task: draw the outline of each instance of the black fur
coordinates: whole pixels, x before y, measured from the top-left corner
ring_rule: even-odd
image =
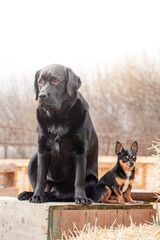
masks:
[[[75,198],[75,202],[79,204],[89,204],[90,202],[88,198],[91,197],[92,192],[97,182],[97,175],[98,169],[97,165],[98,153],[98,140],[92,123],[90,117],[87,103],[79,92],[77,91],[81,84],[81,81],[72,70],[60,65],[50,65],[36,73],[35,82],[35,87],[36,99],[39,99],[39,105],[37,111],[37,116],[38,126],[37,130],[38,134],[38,151],[32,158],[29,164],[28,173],[34,191],[33,193],[25,192],[21,193],[18,197],[20,200],[24,200],[28,199],[32,202],[57,201],[73,201]]]

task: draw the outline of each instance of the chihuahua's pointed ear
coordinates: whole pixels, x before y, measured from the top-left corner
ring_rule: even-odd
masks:
[[[131,146],[131,148],[137,155],[138,149],[138,145],[137,141],[134,141]]]
[[[117,155],[123,151],[124,149],[122,145],[118,140],[116,143],[115,152]]]
[[[79,89],[81,85],[81,81],[79,77],[69,68],[66,68],[67,85],[67,92],[69,96],[72,96],[74,92],[78,90]]]
[[[35,101],[36,100],[38,99],[39,92],[38,81],[40,73],[40,71],[37,71],[35,75],[34,87],[34,91],[36,95]]]

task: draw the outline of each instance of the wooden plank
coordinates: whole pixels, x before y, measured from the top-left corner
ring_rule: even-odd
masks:
[[[128,203],[122,204],[112,204],[106,203],[108,204],[97,203],[93,203],[90,205],[78,205],[74,203],[53,203],[53,207],[52,205],[53,210],[100,210],[119,209],[125,210],[128,209],[151,209],[153,208],[152,204],[144,202],[139,202],[132,204]]]
[[[4,188],[0,189],[0,196],[4,196],[17,197],[18,193],[18,189],[15,187],[10,187],[8,188]]]
[[[0,176],[0,186],[4,186],[5,182],[5,180],[4,176]]]
[[[146,187],[146,172],[147,164],[143,164],[142,170],[143,168],[142,175],[142,189],[145,189]]]
[[[74,229],[74,223],[79,229],[83,229],[84,225],[89,222],[89,216],[90,212],[87,210],[54,210],[50,216],[50,221],[49,230],[50,230],[48,234],[49,235],[49,239],[60,239],[62,230],[65,230],[67,234],[69,234],[69,230],[73,231]]]
[[[9,164],[4,163],[0,163],[0,173],[9,172],[15,172],[17,170],[17,166],[13,163]]]
[[[101,210],[92,210],[90,214],[90,219],[92,219],[90,223],[91,223],[91,226],[94,226],[96,224],[102,227],[109,227],[113,225],[116,227],[118,225],[123,223],[123,225],[128,226],[130,226],[131,222],[131,220],[138,225],[141,223],[142,224],[147,222],[153,222],[153,215],[155,218],[155,210],[153,209],[141,209],[137,210],[133,209],[130,209],[126,210],[105,210],[107,211]],[[96,216],[96,222],[93,221],[93,218],[95,221],[95,214]]]
[[[114,224],[115,227],[120,224],[124,224],[124,225],[128,226],[131,224],[131,220],[132,218],[132,222],[139,225],[140,223],[143,224],[149,222],[153,222],[153,216],[155,219],[156,215],[156,210],[154,209],[129,209],[125,210],[121,209],[99,209],[77,210],[55,210],[54,208],[50,207],[49,220],[49,232],[48,230],[49,239],[60,239],[61,237],[61,230],[65,231],[67,235],[69,234],[69,230],[74,231],[74,224],[76,224],[76,226],[79,230],[83,230],[84,225],[89,223],[91,226],[95,226],[95,225],[99,226],[103,228],[106,227],[110,227]]]
[[[20,172],[21,173],[17,173],[15,177],[15,181],[29,181],[28,173],[27,175]]]
[[[6,164],[13,163],[17,165],[15,166],[21,167],[25,166],[28,167],[29,159],[0,159],[0,163],[8,163]]]
[[[27,188],[29,188],[27,182],[26,184],[22,182],[19,182],[15,184],[15,188],[16,186],[19,192],[20,193],[25,190],[26,191],[30,190]]]
[[[6,187],[10,187],[14,186],[14,172],[10,172],[6,174],[5,175],[5,185]]]
[[[155,193],[151,192],[137,191],[139,192],[132,191],[131,194],[132,198],[137,201],[151,202],[155,202],[157,201],[160,202],[160,198],[159,201],[158,200]]]
[[[30,159],[0,159],[0,163],[14,163],[18,166],[28,166],[29,160]],[[98,160],[99,163],[114,163],[112,164],[116,163],[117,159],[117,157],[115,156],[109,156],[103,155],[99,155]],[[138,156],[137,161],[137,163],[141,163],[154,164],[156,161],[154,157],[150,156]]]
[[[114,156],[99,155],[98,159],[99,163],[116,163],[117,159],[116,155]],[[138,156],[137,159],[137,163],[144,163],[151,164],[156,163],[156,159],[152,156]]]

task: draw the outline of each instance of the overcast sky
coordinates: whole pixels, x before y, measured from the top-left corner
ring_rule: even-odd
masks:
[[[14,77],[20,79],[24,76],[35,73],[35,71],[44,66],[53,63],[57,63],[66,65],[77,71],[84,68],[90,72],[94,70],[98,63],[102,68],[106,61],[111,62],[125,53],[136,55],[142,48],[151,53],[160,49],[160,0],[147,0],[109,0],[50,0],[0,0],[0,82],[5,81]]]

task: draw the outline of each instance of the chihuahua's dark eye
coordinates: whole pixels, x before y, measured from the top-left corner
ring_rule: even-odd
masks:
[[[39,79],[39,83],[41,86],[44,82],[45,81],[41,79],[40,81]]]
[[[52,82],[56,84],[59,83],[59,79],[53,79]]]

